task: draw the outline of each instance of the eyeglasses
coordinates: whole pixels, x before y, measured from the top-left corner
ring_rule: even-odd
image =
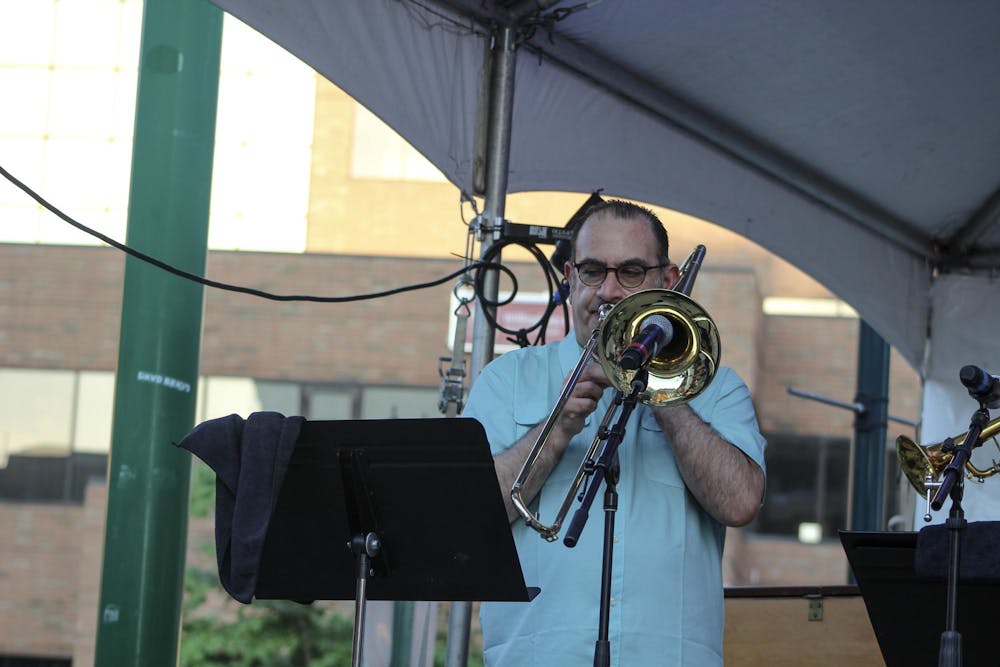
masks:
[[[590,287],[600,286],[606,278],[609,272],[613,272],[621,286],[627,288],[634,288],[640,286],[644,281],[648,271],[660,268],[665,268],[666,264],[647,266],[636,264],[627,264],[617,267],[608,267],[598,262],[586,261],[574,265],[580,279],[583,284]]]

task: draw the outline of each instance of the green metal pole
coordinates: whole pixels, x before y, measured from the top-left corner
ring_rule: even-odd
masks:
[[[411,661],[413,638],[414,602],[410,601],[395,601],[393,607],[392,643],[389,667],[410,667]],[[420,659],[422,664],[423,655]]]
[[[885,530],[883,505],[884,501],[888,389],[890,350],[888,345],[871,326],[862,320],[860,323],[856,401],[866,408],[855,418],[855,449],[854,454],[851,522],[851,529],[874,531]]]
[[[126,262],[108,485],[108,505],[96,649],[96,666],[176,666],[186,542],[190,456],[172,445],[191,430],[194,422],[204,288],[128,256]],[[132,247],[192,273],[203,274],[205,265],[223,13],[205,0],[146,0],[144,8],[128,219],[127,243]]]

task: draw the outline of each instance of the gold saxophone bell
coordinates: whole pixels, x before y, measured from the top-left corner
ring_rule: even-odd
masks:
[[[929,506],[931,490],[940,485],[940,476],[955,456],[951,452],[943,452],[944,442],[922,447],[906,436],[901,435],[896,438],[897,455],[901,469],[914,489],[922,496],[927,497]],[[989,477],[1000,472],[1000,463],[993,461],[992,466],[984,470],[974,466],[970,460],[965,463],[966,477],[983,482]],[[980,442],[995,438],[1000,431],[1000,417],[990,421],[983,429],[980,436]],[[956,445],[962,444],[968,432],[964,432],[952,438]],[[929,509],[925,515],[925,519],[929,519]]]
[[[549,434],[574,388],[585,365],[595,358],[600,363],[613,387],[621,394],[630,394],[632,381],[639,369],[625,370],[619,364],[623,353],[649,317],[658,315],[666,318],[672,326],[673,335],[644,366],[649,375],[646,387],[637,397],[641,403],[654,406],[677,404],[691,400],[704,390],[716,374],[721,353],[720,339],[716,325],[706,311],[688,296],[704,256],[706,248],[700,244],[685,262],[675,289],[651,289],[628,295],[602,316],[601,322],[593,332],[575,368],[571,373],[554,408],[546,420],[511,490],[512,503],[525,522],[549,541],[557,539],[562,522],[587,473],[588,462],[592,463],[604,433],[617,409],[616,401],[606,413],[595,437],[582,461],[554,522],[546,526],[528,507],[522,492],[534,464],[545,445]]]

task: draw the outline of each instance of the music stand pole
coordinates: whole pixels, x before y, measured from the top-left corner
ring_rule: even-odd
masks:
[[[362,667],[363,641],[367,595],[367,585],[368,577],[374,573],[371,559],[379,554],[381,546],[378,536],[372,532],[355,535],[351,540],[348,546],[357,558],[356,581],[355,612],[352,652],[352,667]]]

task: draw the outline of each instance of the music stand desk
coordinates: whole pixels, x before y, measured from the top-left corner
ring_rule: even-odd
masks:
[[[937,667],[941,636],[946,624],[946,572],[939,578],[921,577],[916,574],[914,564],[917,539],[917,532],[882,532],[840,531],[841,540],[865,603],[877,639],[887,667]],[[957,630],[962,634],[964,667],[994,667],[998,662],[993,634],[997,630],[992,608],[1000,594],[1000,583],[959,583]]]
[[[305,421],[292,455],[262,551],[256,598],[306,601],[356,599],[356,557],[347,545],[355,535],[377,532],[382,551],[372,559],[372,572],[366,595],[373,600],[480,600],[529,601],[484,430],[476,420],[463,418]]]

